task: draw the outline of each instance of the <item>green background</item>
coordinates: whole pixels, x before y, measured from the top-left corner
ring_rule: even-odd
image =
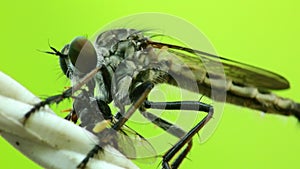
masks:
[[[63,1],[54,0],[50,1],[1,1],[1,24],[0,28],[1,58],[0,70],[10,75],[37,95],[43,97],[60,92],[67,83],[66,79],[60,77],[61,73],[55,57],[46,55],[36,51],[35,49],[48,50],[48,39],[54,47],[60,48],[78,35],[91,35],[97,30],[114,19],[141,12],[161,12],[175,15],[183,18],[197,26],[211,41],[220,55],[229,58],[268,69],[281,74],[291,82],[291,89],[279,92],[277,94],[300,101],[299,58],[300,54],[299,41],[300,37],[299,10],[300,4],[297,0],[274,1],[261,1],[257,0],[247,1],[236,0],[224,1],[193,1],[189,0],[181,1],[139,1],[135,0],[127,1]],[[192,151],[184,162],[181,168],[273,168],[299,168],[300,128],[295,118],[270,115],[262,116],[260,112],[226,104],[223,116],[219,125],[213,136],[204,144],[195,144]],[[24,169],[35,168],[41,168],[26,158],[1,138],[0,143],[0,168],[20,168]],[[143,167],[157,168],[156,165],[145,166]]]

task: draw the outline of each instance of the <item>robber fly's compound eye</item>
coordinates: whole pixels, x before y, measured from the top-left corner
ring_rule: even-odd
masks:
[[[76,37],[71,43],[69,47],[69,53],[68,55],[72,64],[81,72],[83,73],[87,73],[89,72],[96,67],[97,59],[97,55],[96,51],[94,47],[90,41],[84,37]]]

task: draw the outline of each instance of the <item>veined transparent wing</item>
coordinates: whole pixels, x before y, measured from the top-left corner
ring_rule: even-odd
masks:
[[[215,78],[223,76],[220,72],[224,72],[226,76],[226,79],[240,85],[249,86],[255,87],[259,89],[272,90],[286,89],[289,88],[289,83],[284,77],[280,75],[267,70],[246,64],[225,58],[215,55],[201,51],[175,45],[149,41],[149,45],[150,43],[153,47],[160,48],[167,47],[169,52],[177,56],[182,62],[186,64],[195,75],[207,75],[208,70],[211,77],[209,78]],[[221,61],[222,67],[218,66]],[[201,78],[196,80],[202,80]]]
[[[184,47],[147,40],[147,43],[153,47],[162,50],[166,50],[169,54],[165,55],[168,57],[175,57],[181,61],[183,65],[178,64],[180,68],[170,68],[169,71],[180,76],[185,82],[179,86],[181,87],[196,92],[201,93],[218,101],[225,101],[223,96],[219,97],[218,90],[213,96],[211,92],[215,89],[222,91],[226,90],[226,102],[266,112],[284,115],[292,115],[300,119],[300,103],[295,102],[292,100],[287,98],[283,98],[272,93],[268,90],[280,90],[289,88],[289,82],[281,75],[253,66],[228,59],[204,52]],[[190,88],[189,80],[195,80],[199,89],[195,90]],[[167,83],[177,86],[177,82],[170,78]],[[185,72],[191,71],[193,73],[193,77],[185,76]],[[172,62],[170,67],[177,67]]]
[[[119,150],[125,154],[127,158],[136,160],[140,161],[144,163],[154,163],[156,159],[155,157],[157,156],[156,151],[149,141],[147,141],[142,135],[138,133],[134,130],[129,127],[129,126],[126,125],[122,127],[122,128],[118,133],[118,142]]]

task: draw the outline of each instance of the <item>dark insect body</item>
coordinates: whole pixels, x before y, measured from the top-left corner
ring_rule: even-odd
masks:
[[[86,158],[77,167],[83,169],[90,159],[107,145],[113,146],[129,158],[137,158],[141,156],[136,151],[147,152],[147,156],[156,156],[154,149],[142,135],[129,128],[125,123],[137,109],[147,119],[164,130],[181,139],[163,155],[162,167],[166,169],[173,168],[178,168],[192,147],[192,138],[213,116],[214,109],[211,105],[196,101],[153,102],[146,99],[155,85],[165,83],[172,85],[211,97],[217,101],[223,100],[217,96],[212,96],[212,90],[222,91],[227,93],[226,102],[255,109],[270,113],[286,115],[292,115],[300,119],[300,104],[289,99],[285,99],[268,92],[270,90],[285,89],[289,87],[289,83],[284,77],[266,70],[193,49],[154,41],[143,35],[144,32],[133,29],[116,29],[104,32],[99,35],[93,44],[84,37],[77,37],[60,52],[51,47],[53,51],[48,53],[59,56],[61,68],[64,74],[71,79],[74,85],[61,94],[50,97],[37,105],[25,115],[25,120],[34,112],[45,105],[59,102],[66,98],[74,97],[73,110],[66,118],[75,122],[80,119],[80,125],[98,136],[99,142],[88,154]],[[188,132],[148,111],[148,109],[180,110],[201,111],[207,113],[203,119]],[[112,101],[119,111],[113,116],[109,105]],[[104,121],[108,121],[108,125],[98,131],[94,129]],[[141,147],[134,147],[138,141],[143,143]],[[190,83],[195,83],[198,88],[191,87]],[[140,139],[133,139],[132,135],[136,136]],[[218,66],[221,61],[222,67]]]

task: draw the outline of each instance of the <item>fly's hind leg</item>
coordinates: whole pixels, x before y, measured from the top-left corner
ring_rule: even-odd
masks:
[[[192,139],[194,135],[198,133],[201,128],[212,118],[213,112],[213,106],[201,102],[193,101],[189,101],[167,102],[156,102],[144,101],[144,107],[140,109],[142,115],[148,119],[153,123],[158,126],[164,130],[177,137],[181,139],[171,148],[163,155],[162,165],[164,169],[171,169],[178,168],[190,150],[192,146]],[[187,133],[180,128],[173,124],[144,110],[148,108],[156,109],[173,110],[186,110],[199,111],[203,111],[208,113],[202,120]],[[184,150],[180,153],[171,165],[169,163],[172,159],[185,145],[187,145]]]

